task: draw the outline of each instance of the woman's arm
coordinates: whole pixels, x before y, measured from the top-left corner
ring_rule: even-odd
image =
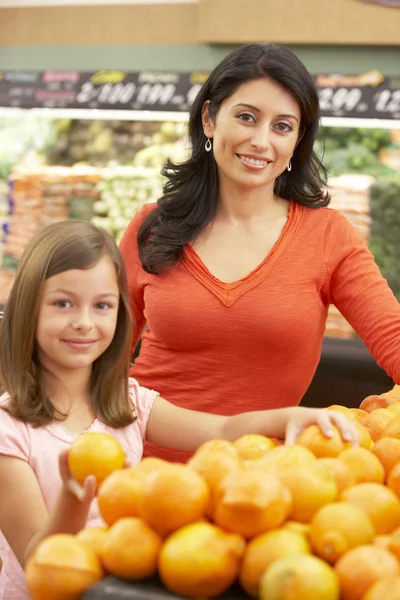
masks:
[[[345,440],[352,441],[357,445],[358,435],[355,425],[342,414],[334,411],[301,407],[294,407],[261,411],[248,412],[229,417],[199,412],[178,407],[158,396],[154,401],[148,421],[146,437],[147,441],[167,447],[191,451],[196,449],[206,441],[214,439],[224,439],[232,441],[246,434],[255,433],[285,439],[286,444],[293,444],[302,431],[311,424],[317,424],[325,436],[329,437],[333,434],[332,425],[336,425]]]
[[[67,463],[67,454],[60,454],[60,470],[63,482],[54,511],[48,514],[38,482],[33,470],[28,463],[20,459],[3,455],[0,456],[0,529],[23,568],[27,560],[41,540],[50,535],[57,533],[76,533],[85,526],[91,502],[95,493],[95,482],[94,478],[88,478],[83,489],[71,477]]]
[[[387,284],[365,242],[344,216],[332,210],[332,217],[325,236],[325,258],[328,274],[329,288],[327,292],[328,300],[335,305],[359,335],[379,364],[397,384],[400,384],[400,305]]]

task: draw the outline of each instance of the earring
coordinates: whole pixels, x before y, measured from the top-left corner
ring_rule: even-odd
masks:
[[[287,171],[290,172],[292,169],[292,165],[290,159],[287,167]]]
[[[205,144],[205,148],[206,152],[210,152],[212,149],[212,144],[210,138],[207,138],[207,140]]]

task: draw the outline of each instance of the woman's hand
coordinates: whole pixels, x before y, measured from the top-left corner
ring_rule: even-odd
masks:
[[[59,459],[59,469],[62,480],[66,490],[67,490],[79,500],[83,503],[90,503],[94,498],[96,494],[96,488],[97,486],[96,477],[92,475],[88,476],[85,480],[83,486],[80,485],[72,475],[68,461],[68,450],[60,452]]]
[[[338,428],[344,441],[351,442],[354,446],[358,445],[359,438],[357,429],[352,421],[351,421],[343,414],[333,410],[299,407],[287,408],[288,416],[286,425],[285,444],[290,445],[294,444],[301,433],[309,426],[313,424],[317,425],[325,436],[329,438],[333,436],[333,425]]]

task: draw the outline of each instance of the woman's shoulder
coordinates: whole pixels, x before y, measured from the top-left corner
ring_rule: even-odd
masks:
[[[140,208],[138,209],[129,223],[122,237],[120,244],[120,249],[122,253],[130,251],[137,246],[137,238],[138,232],[142,224],[149,214],[150,214],[157,208],[157,203],[153,202],[145,204]]]
[[[303,205],[297,205],[296,208],[301,216],[302,221],[309,224],[314,229],[321,229],[325,231],[329,228],[340,229],[345,229],[353,227],[350,222],[341,212],[334,208],[328,206],[320,207],[307,207]]]

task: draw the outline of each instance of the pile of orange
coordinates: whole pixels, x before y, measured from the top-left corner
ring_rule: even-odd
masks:
[[[135,467],[121,469],[121,455],[108,440],[102,440],[97,457],[92,437],[85,454],[85,434],[79,438],[79,478],[95,473],[98,479],[98,504],[105,526],[82,531],[75,536],[52,536],[40,544],[28,563],[26,570],[28,587],[33,600],[52,598],[74,599],[106,574],[112,574],[128,581],[140,581],[158,572],[166,588],[175,594],[191,598],[220,596],[238,579],[248,596],[265,600],[400,600],[400,388],[396,385],[389,393],[366,398],[356,410],[337,405],[328,408],[342,412],[356,424],[360,442],[358,448],[344,441],[336,429],[332,438],[325,438],[316,426],[310,426],[301,434],[296,445],[288,447],[261,435],[247,435],[233,443],[222,440],[211,441],[201,446],[187,464],[170,464],[159,459],[145,459]],[[70,464],[72,472],[78,469],[71,451]]]

